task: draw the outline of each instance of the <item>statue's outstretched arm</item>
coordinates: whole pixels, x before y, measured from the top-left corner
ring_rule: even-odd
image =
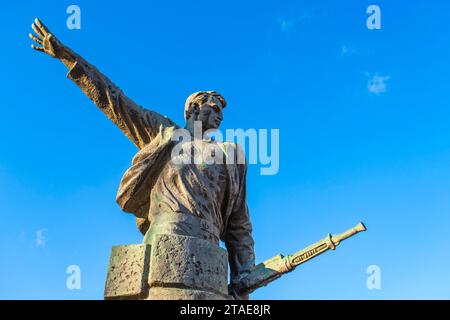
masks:
[[[69,48],[61,43],[47,28],[42,22],[37,19],[31,26],[37,35],[29,34],[30,38],[35,41],[38,45],[33,44],[31,48],[45,53],[60,60],[69,68],[68,77],[75,82],[88,97],[104,112],[106,116],[120,128],[123,132],[138,148],[142,148],[152,140],[158,133],[161,127],[167,127],[175,125],[171,120],[155,112],[143,108],[139,106],[126,96],[120,88],[98,70]]]

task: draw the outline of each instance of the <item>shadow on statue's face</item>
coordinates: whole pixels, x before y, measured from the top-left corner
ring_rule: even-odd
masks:
[[[197,120],[202,122],[202,127],[204,131],[212,129],[218,129],[223,119],[222,109],[222,105],[218,99],[214,97],[209,97],[207,101],[201,105],[200,104]]]

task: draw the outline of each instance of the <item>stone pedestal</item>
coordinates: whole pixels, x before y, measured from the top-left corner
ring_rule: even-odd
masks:
[[[127,299],[176,300],[181,299],[192,300],[228,299],[228,266],[227,251],[205,240],[192,237],[169,234],[157,234],[152,246],[146,244],[136,245],[116,246],[112,248],[105,289],[105,299]]]
[[[141,244],[139,245],[130,245],[116,246],[112,247],[108,269],[104,293],[104,299],[143,299],[147,298],[148,288],[147,280],[150,263],[150,245]]]

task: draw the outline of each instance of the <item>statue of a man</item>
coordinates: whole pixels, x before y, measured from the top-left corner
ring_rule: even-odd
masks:
[[[173,138],[175,131],[180,128],[168,118],[139,106],[130,99],[109,79],[81,57],[59,41],[37,18],[31,28],[37,33],[29,37],[39,45],[32,45],[33,49],[40,51],[60,60],[69,70],[68,75],[111,121],[115,123],[122,131],[139,149],[130,167],[122,179],[117,196],[117,202],[124,211],[132,213],[136,216],[139,229],[145,235],[144,242],[150,245],[156,233],[170,233],[201,238],[218,245],[220,240],[224,241],[229,255],[231,292],[238,282],[254,265],[254,242],[252,236],[252,227],[246,202],[246,164],[237,162],[208,164],[176,161],[172,151],[178,144]],[[193,93],[187,100],[185,106],[185,128],[193,138],[190,147],[203,149],[213,144],[224,150],[230,147],[238,150],[234,143],[221,143],[194,134],[194,127],[199,122],[202,131],[218,129],[223,118],[222,113],[226,105],[225,99],[219,94],[213,91]]]

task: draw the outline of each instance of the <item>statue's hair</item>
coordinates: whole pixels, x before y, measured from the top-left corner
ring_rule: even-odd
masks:
[[[207,101],[210,96],[214,97],[218,99],[222,106],[222,110],[226,105],[226,101],[223,96],[215,91],[200,91],[192,94],[187,98],[185,105],[185,110],[184,112],[185,120],[188,120],[192,114],[193,111],[196,106],[198,107]]]

